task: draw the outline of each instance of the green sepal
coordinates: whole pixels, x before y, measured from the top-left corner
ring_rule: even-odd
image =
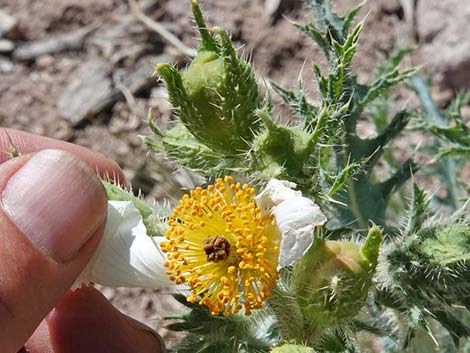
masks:
[[[163,236],[168,228],[166,221],[171,211],[162,205],[150,206],[140,198],[134,195],[135,194],[131,190],[124,187],[102,179],[102,183],[105,189],[108,201],[131,201],[141,215],[149,236]]]
[[[307,179],[313,174],[306,168],[307,162],[311,157],[312,145],[311,143],[312,135],[297,127],[289,127],[273,122],[266,112],[260,110],[256,113],[265,126],[265,130],[257,136],[253,142],[253,146],[250,154],[251,162],[251,167],[255,175],[261,179],[268,180],[272,178],[285,179],[297,182],[300,186],[306,183],[303,179]]]
[[[230,159],[211,149],[197,140],[183,124],[177,123],[172,129],[163,131],[157,130],[156,126],[152,125],[154,131],[158,131],[157,139],[153,139],[148,137],[144,137],[144,141],[150,149],[156,152],[162,153],[176,160],[183,166],[197,173],[209,176],[221,176],[225,170],[234,167],[236,162],[236,156]]]
[[[369,261],[369,265],[373,270],[377,266],[379,253],[381,244],[383,240],[382,231],[374,224],[369,230],[369,231],[364,243],[361,248],[362,255]]]
[[[382,234],[379,228],[374,225],[370,230],[365,242],[362,246],[351,242],[317,239],[306,255],[299,260],[295,267],[294,278],[297,300],[306,319],[321,327],[333,327],[344,324],[351,320],[360,310],[364,306],[369,289],[372,283],[372,277],[376,268],[379,251],[382,240]]]

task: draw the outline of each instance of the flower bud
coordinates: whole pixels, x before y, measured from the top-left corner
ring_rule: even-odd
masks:
[[[426,232],[427,237],[422,241],[421,248],[422,253],[428,258],[430,262],[441,267],[450,266],[458,267],[459,264],[468,260],[470,251],[470,230],[467,225],[460,224],[456,224],[446,227]],[[423,238],[425,237],[421,234],[420,234]]]
[[[271,353],[314,353],[314,351],[312,348],[300,345],[292,344],[284,344],[271,350]]]
[[[374,225],[370,230],[366,240],[362,247],[352,242],[320,240],[316,241],[309,251],[298,263],[295,268],[295,282],[298,302],[306,319],[311,321],[322,327],[330,327],[343,324],[357,314],[365,302],[369,288],[372,282],[372,277],[376,267],[382,236],[381,231]]]
[[[238,57],[229,37],[225,31],[219,28],[212,29],[210,34],[207,29],[198,5],[196,1],[191,1],[194,17],[201,36],[201,41],[197,55],[186,70],[182,74],[174,67],[167,64],[160,64],[156,66],[156,70],[166,83],[170,100],[176,113],[191,133],[201,142],[215,150],[233,154],[237,154],[249,149],[247,142],[251,141],[258,126],[258,121],[254,111],[260,106],[258,87],[250,65]]]
[[[468,224],[455,223],[442,227],[430,228],[421,233],[419,237],[424,238],[419,246],[420,253],[416,254],[424,271],[413,271],[427,279],[424,281],[430,287],[429,291],[437,291],[453,302],[465,305],[468,308],[470,308],[470,300],[468,294],[470,290],[470,268],[466,264],[470,258],[470,230]]]
[[[271,120],[268,113],[262,110],[258,110],[257,115],[265,126],[265,130],[254,139],[251,154],[253,167],[262,179],[271,179],[273,178],[291,180],[295,181],[307,179],[311,177],[311,171],[306,169],[308,159],[311,158],[312,144],[312,140],[310,134],[297,127],[290,127],[278,124]]]

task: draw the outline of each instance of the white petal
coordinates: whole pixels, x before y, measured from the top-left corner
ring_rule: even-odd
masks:
[[[304,197],[294,197],[283,201],[272,209],[273,213],[282,236],[279,259],[279,269],[292,264],[307,252],[314,240],[314,228],[323,224],[328,220],[317,205],[309,199]]]
[[[263,211],[268,212],[275,206],[288,199],[299,197],[303,197],[301,191],[294,190],[296,184],[285,180],[271,179],[268,183],[266,187],[255,197],[256,203]]]
[[[175,285],[165,273],[165,268],[163,264],[165,260],[165,256],[161,250],[159,244],[165,238],[161,237],[149,237],[146,232],[146,228],[139,212],[131,202],[125,201],[108,201],[108,208],[107,221],[103,237],[94,255],[87,268],[82,275],[82,282],[86,280],[108,286],[119,287],[136,287],[157,288]]]

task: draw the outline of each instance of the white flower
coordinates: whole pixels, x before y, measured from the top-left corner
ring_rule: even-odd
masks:
[[[147,231],[140,214],[136,207],[130,201],[109,201],[106,227],[101,241],[87,268],[82,274],[79,282],[92,282],[108,286],[113,286],[157,288],[175,285],[166,275],[164,265],[165,257],[160,248],[159,243],[165,240],[164,237],[151,237],[147,235]]]
[[[166,273],[165,263],[167,259],[161,248],[160,243],[167,240],[163,237],[149,237],[141,215],[131,201],[109,201],[107,221],[102,239],[95,253],[87,267],[75,285],[92,282],[108,286],[119,287],[133,287],[158,288],[176,285]],[[255,198],[257,204],[264,213],[273,214],[282,237],[279,252],[278,269],[292,264],[307,252],[313,243],[315,227],[322,225],[328,220],[315,203],[302,195],[300,191],[294,190],[295,184],[287,181],[272,179],[267,185]]]
[[[296,185],[291,182],[275,179],[271,179],[264,190],[255,198],[258,205],[265,212],[274,214],[277,224],[282,236],[279,258],[279,268],[291,265],[302,256],[306,253],[313,243],[314,237],[314,227],[323,225],[327,220],[326,216],[322,213],[319,207],[311,200],[302,196],[302,193],[293,189]]]
[[[268,183],[266,187],[256,196],[256,202],[258,206],[266,212],[269,212],[273,207],[278,205],[286,200],[295,198],[302,197],[301,191],[294,190],[296,184],[288,181],[275,179],[271,179]]]

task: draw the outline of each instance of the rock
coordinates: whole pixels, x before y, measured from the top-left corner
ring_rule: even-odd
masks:
[[[152,65],[153,63],[170,61],[172,59],[165,55],[156,57],[148,56],[142,58],[130,68],[116,70],[112,76],[114,68],[109,61],[95,60],[82,64],[66,89],[59,99],[58,106],[64,118],[71,122],[74,125],[80,124],[84,119],[91,118],[102,110],[113,105],[115,102],[123,97],[122,88],[124,87],[130,94],[134,94],[145,88],[149,88],[156,81],[152,76],[154,71]],[[110,77],[114,77],[115,81]],[[123,86],[121,88],[118,83]]]
[[[74,125],[81,123],[85,119],[95,115],[113,101],[113,95],[118,94],[112,86],[112,81],[110,77],[113,68],[111,64],[107,62],[99,60],[92,60],[81,65],[68,86],[59,99],[58,103],[58,107],[64,118]]]
[[[171,58],[167,56],[162,55],[157,58],[149,56],[145,56],[139,59],[135,64],[131,70],[127,69],[119,73],[123,85],[127,87],[131,93],[136,93],[142,89],[148,87],[156,82],[156,79],[151,79],[155,72],[153,65],[158,62],[162,62],[171,61]]]
[[[39,68],[44,69],[50,67],[54,62],[54,57],[51,55],[41,55],[43,56],[39,56],[36,60],[36,66]]]
[[[2,56],[0,56],[0,72],[3,73],[8,73],[12,72],[14,68],[14,64],[7,58]]]
[[[12,52],[14,48],[14,44],[12,41],[5,39],[0,39],[0,53],[2,54],[6,54]]]
[[[418,36],[422,45],[421,51],[421,55],[424,62],[431,70],[435,70],[437,74],[436,78],[438,83],[443,87],[457,90],[470,88],[470,42],[469,38],[470,24],[470,1],[448,0],[444,2],[440,0],[427,0],[418,2],[416,17],[417,21],[417,30]]]
[[[17,20],[13,17],[5,12],[1,10],[0,11],[0,37],[6,37],[12,34],[15,30],[17,26]]]

